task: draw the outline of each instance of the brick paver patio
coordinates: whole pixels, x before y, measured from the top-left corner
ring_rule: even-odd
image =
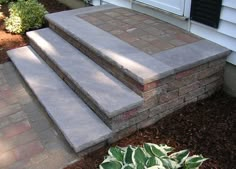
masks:
[[[0,169],[58,169],[63,167],[70,162],[78,158],[77,157],[53,124],[45,112],[25,85],[16,71],[11,62],[0,65]]]
[[[195,42],[200,40],[200,38],[194,35],[187,32],[182,29],[160,20],[144,14],[131,10],[123,8],[118,8],[116,9],[111,9],[82,15],[81,18],[103,30],[110,33],[124,41],[150,55],[169,49]]]

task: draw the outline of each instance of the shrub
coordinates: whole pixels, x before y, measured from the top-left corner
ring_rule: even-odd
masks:
[[[17,2],[13,3],[13,2],[9,4],[9,9],[10,15],[9,17],[5,19],[5,24],[6,30],[12,33],[24,33],[29,30],[32,29],[36,29],[42,27],[42,26],[44,22],[44,15],[47,13],[46,10],[42,4],[41,4],[36,0],[18,0]]]
[[[10,0],[0,0],[0,4],[5,4],[10,2]]]
[[[184,150],[177,152],[173,153],[173,148],[163,144],[159,145],[149,143],[145,143],[142,147],[137,147],[129,146],[124,148],[116,147],[111,147],[108,152],[109,155],[105,158],[105,160],[100,164],[99,168],[102,169],[198,169],[201,165],[206,159],[201,155],[197,155],[189,156],[189,150]]]

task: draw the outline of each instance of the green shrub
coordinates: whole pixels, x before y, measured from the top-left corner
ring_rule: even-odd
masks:
[[[159,145],[149,143],[145,143],[142,147],[136,147],[130,146],[123,148],[117,147],[113,147],[109,149],[108,154],[109,154],[105,159],[99,166],[100,169],[198,169],[204,161],[208,160],[200,155],[189,156],[189,150],[184,150],[177,152],[173,153],[173,148],[163,144]]]
[[[5,4],[10,2],[12,0],[0,0],[0,4]]]
[[[32,29],[36,29],[42,27],[42,26],[44,22],[44,15],[47,13],[46,10],[42,4],[41,4],[36,0],[18,0],[18,1],[14,3],[12,1],[9,5],[9,9],[10,15],[9,17],[5,19],[5,24],[6,30],[12,33],[24,33],[29,30]]]

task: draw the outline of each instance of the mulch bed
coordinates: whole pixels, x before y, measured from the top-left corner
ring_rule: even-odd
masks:
[[[28,42],[25,34],[21,35],[17,35],[9,33],[6,32],[4,25],[4,18],[8,16],[8,6],[4,4],[5,5],[0,6],[0,64],[1,64],[10,60],[9,59],[6,53],[6,51],[12,49],[23,46],[28,45]],[[49,13],[62,11],[64,10],[68,10],[69,8],[55,0],[37,0],[41,3],[44,4],[45,7]]]
[[[172,114],[167,116],[153,125],[145,129],[136,132],[132,135],[117,142],[112,145],[113,146],[117,145],[122,147],[130,144],[133,145],[141,145],[146,142],[149,142],[159,144],[163,143],[174,147],[178,150],[185,149],[189,149],[192,154],[201,154],[205,157],[211,158],[202,165],[201,169],[236,169],[236,137],[235,139],[236,130],[235,126],[236,122],[236,99],[226,95],[222,90],[211,97],[207,99],[191,104]],[[96,169],[103,160],[103,157],[107,154],[108,146],[86,156],[76,163],[64,169]]]

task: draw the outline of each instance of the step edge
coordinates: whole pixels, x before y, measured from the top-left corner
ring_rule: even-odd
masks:
[[[44,59],[44,56],[46,60],[43,59],[47,64],[48,62],[48,61],[54,65],[52,68],[49,64],[49,67],[52,69],[58,74],[59,73],[58,71],[62,72],[64,77],[68,79],[70,84],[69,86],[71,85],[75,86],[76,89],[74,90],[77,94],[78,95],[83,98],[84,101],[84,97],[94,104],[91,105],[95,105],[100,111],[104,112],[103,114],[109,118],[112,118],[125,112],[131,111],[132,110],[141,106],[144,100],[143,99],[143,98],[138,95],[130,89],[128,87],[127,89],[133,92],[133,94],[137,96],[140,99],[134,103],[113,111],[114,112],[110,112],[104,108],[105,107],[101,105],[82,87],[81,87],[77,81],[73,79],[71,75],[59,64],[51,57],[46,54],[45,50],[40,47],[37,43],[31,36],[31,32],[27,32],[27,36],[32,44],[31,45],[33,48],[39,55],[42,58],[42,54]],[[68,82],[64,80],[65,84],[66,83]],[[83,55],[86,57],[85,55],[81,53]],[[87,105],[90,103],[86,103]],[[89,107],[91,107],[90,104]]]
[[[69,138],[66,133],[57,123],[58,123],[55,119],[51,114],[52,113],[47,113],[47,115],[51,118],[54,123],[60,130],[63,134],[63,135],[74,150],[75,152],[79,152],[84,150],[90,147],[91,146],[95,146],[95,145],[107,140],[108,139],[110,138],[113,133],[111,129],[102,121],[101,122],[108,128],[106,129],[110,132],[107,134],[105,134],[97,139],[98,140],[91,142],[93,143],[86,143],[82,144],[78,147],[75,147],[73,143]],[[10,56],[11,54],[11,52],[15,51],[19,48],[15,48],[17,49],[12,49],[7,51],[7,53],[13,63],[14,67],[16,67],[17,73],[18,71],[21,77],[27,85],[27,86],[32,92],[46,112],[50,111],[48,109],[48,108],[43,105],[41,100],[34,91],[26,79],[26,77],[19,71],[17,66],[16,65],[15,60]],[[27,47],[33,51],[35,55],[37,53],[29,46],[25,46],[23,47],[19,47],[22,48]],[[83,148],[80,148],[81,147]]]
[[[155,75],[149,77],[145,79],[139,76],[138,74],[131,71],[127,69],[121,69],[123,66],[116,61],[111,58],[102,52],[101,50],[97,49],[82,39],[80,38],[69,30],[65,29],[61,24],[55,21],[53,17],[51,18],[50,16],[46,16],[46,18],[50,24],[49,23],[49,27],[54,30],[56,29],[54,28],[58,29],[66,34],[66,36],[67,36],[74,39],[75,41],[79,42],[85,46],[89,48],[100,56],[103,60],[107,61],[112,65],[118,68],[119,70],[127,75],[136,81],[140,84],[143,85],[159,80],[172,74],[174,74],[174,72],[172,68],[165,64],[154,59],[152,60],[154,61],[161,65],[165,67],[166,70],[159,72],[155,72]],[[66,17],[74,17],[74,19],[78,19],[74,16],[67,15],[69,16]],[[117,38],[113,36],[113,38],[117,39],[119,38]],[[144,54],[141,50],[140,53],[142,53]],[[130,46],[127,42],[126,44]],[[147,55],[148,56],[151,58],[151,56]],[[96,26],[90,25],[94,27]]]

